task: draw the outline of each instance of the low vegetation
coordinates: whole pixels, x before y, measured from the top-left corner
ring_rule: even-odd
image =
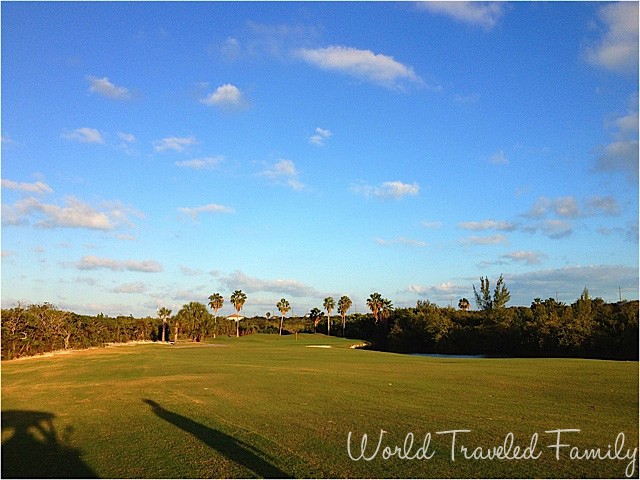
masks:
[[[199,342],[182,339],[174,346],[158,343],[79,351],[64,355],[4,362],[2,368],[2,477],[9,477],[206,478],[291,477],[304,478],[426,478],[431,477],[624,478],[630,460],[571,460],[565,450],[558,461],[547,446],[555,439],[545,430],[578,428],[580,433],[566,434],[563,440],[582,449],[612,445],[621,431],[625,434],[625,450],[638,447],[637,363],[570,359],[463,359],[422,357],[349,349],[355,341],[323,335],[246,335],[237,339],[231,325],[230,336]],[[462,445],[487,448],[502,445],[510,431],[517,445],[528,446],[534,433],[539,435],[537,460],[450,460],[451,437],[434,433],[454,429],[471,430],[458,438]],[[366,455],[372,455],[382,429],[385,445],[402,445],[408,433],[415,434],[414,453],[430,431],[433,436],[430,446],[435,455],[429,460],[384,459],[381,452],[372,461],[352,461],[347,452],[348,434],[352,432],[352,453],[357,455],[363,433],[370,437]]]
[[[159,309],[157,318],[109,317],[104,315],[88,316],[60,310],[50,304],[23,306],[2,310],[2,359],[6,360],[61,349],[79,349],[113,343],[146,340],[156,341],[186,339],[198,342],[221,336],[238,336],[256,333],[290,334],[323,332],[368,341],[373,349],[405,353],[478,354],[521,357],[552,356],[638,360],[638,301],[605,302],[599,298],[592,299],[587,290],[570,306],[550,298],[546,300],[535,299],[529,307],[505,307],[508,291],[499,279],[492,298],[488,280],[483,280],[480,292],[475,292],[479,310],[470,311],[468,299],[459,299],[459,309],[439,307],[428,301],[418,301],[415,308],[394,308],[390,301],[377,292],[372,294],[367,301],[371,314],[347,314],[353,302],[345,295],[337,303],[340,319],[329,315],[336,305],[332,297],[326,298],[323,305],[326,312],[314,307],[306,317],[285,317],[292,307],[284,297],[278,302],[279,318],[269,315],[234,321],[216,315],[223,303],[222,296],[217,293],[208,297],[212,315],[201,302],[189,302],[173,315],[166,307]],[[246,293],[235,291],[232,303],[239,314],[246,299]],[[334,321],[340,328],[330,328]]]

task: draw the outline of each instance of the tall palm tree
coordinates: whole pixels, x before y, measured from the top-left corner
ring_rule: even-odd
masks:
[[[370,295],[366,302],[367,305],[371,311],[374,317],[376,324],[380,317],[380,312],[382,309],[384,304],[384,300],[379,292],[375,292]]]
[[[380,310],[379,315],[382,320],[386,323],[386,321],[389,317],[394,308],[390,300],[384,298],[382,303],[382,307]]]
[[[167,307],[161,307],[158,311],[158,317],[163,320],[162,321],[162,330],[161,341],[164,342],[166,341],[165,336],[166,324],[167,320],[170,316],[172,311],[171,310],[166,308]]]
[[[321,318],[324,314],[321,310],[316,307],[315,307],[309,312],[309,317],[313,323],[314,329],[314,333],[317,333],[317,326]]]
[[[348,311],[351,307],[352,303],[351,299],[348,296],[344,295],[338,300],[338,312],[342,318],[342,330],[343,338],[345,333],[346,315]]]
[[[229,299],[234,306],[238,315],[244,304],[247,298],[246,294],[239,290],[235,290]],[[237,337],[239,337],[239,319],[236,320],[237,328]]]
[[[331,312],[335,307],[335,302],[333,298],[332,297],[328,297],[324,299],[323,306],[324,308],[327,312],[328,317],[327,322],[327,335],[330,335],[330,327],[331,321],[330,316]]]
[[[280,324],[279,335],[281,335],[283,327],[284,317],[286,314],[291,308],[289,303],[286,299],[282,298],[276,305],[276,306],[281,313],[282,315]]]
[[[215,324],[214,331],[214,338],[216,338],[217,328],[217,311],[223,306],[224,302],[224,298],[219,293],[215,293],[209,296],[209,306],[214,312],[214,320]]]

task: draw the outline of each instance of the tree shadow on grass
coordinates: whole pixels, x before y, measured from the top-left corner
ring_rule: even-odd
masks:
[[[2,443],[2,459],[1,474],[2,478],[97,478],[96,473],[82,461],[80,451],[69,445],[69,436],[72,430],[68,427],[61,438],[53,424],[54,414],[49,412],[18,410],[8,410],[1,413],[2,434],[10,437]]]
[[[258,476],[264,478],[291,478],[291,476],[263,458],[264,454],[253,447],[235,438],[217,430],[203,425],[183,416],[165,409],[154,401],[147,399],[142,400],[152,407],[152,411],[160,418],[174,425],[193,436],[228,459],[251,470]]]

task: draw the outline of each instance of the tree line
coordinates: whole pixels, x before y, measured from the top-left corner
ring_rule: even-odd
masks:
[[[216,315],[226,301],[220,293],[210,294],[208,304],[188,302],[175,315],[166,307],[158,308],[157,317],[135,318],[131,316],[110,317],[103,315],[87,316],[61,310],[48,303],[3,309],[1,348],[3,360],[63,349],[96,347],[112,343],[147,340],[160,342],[186,340],[196,342],[219,336],[240,336],[254,333],[291,334],[319,332],[365,340],[375,349],[403,353],[475,354],[517,356],[572,356],[619,359],[638,359],[638,301],[607,303],[599,298],[591,298],[587,288],[573,304],[568,305],[551,298],[544,300],[536,297],[530,307],[507,307],[510,293],[501,275],[492,293],[489,278],[481,278],[479,290],[472,286],[478,311],[470,311],[470,302],[464,297],[458,301],[458,311],[452,307],[440,307],[426,300],[420,301],[412,308],[394,308],[390,300],[375,292],[366,300],[369,314],[348,314],[353,302],[345,294],[337,302],[331,297],[324,298],[322,309],[315,307],[303,317],[286,317],[292,306],[284,297],[275,306],[280,313],[279,319],[269,314],[243,319],[240,313],[248,297],[240,290],[234,291],[228,299],[237,312],[230,319]],[[336,329],[331,314],[337,306],[340,321]]]

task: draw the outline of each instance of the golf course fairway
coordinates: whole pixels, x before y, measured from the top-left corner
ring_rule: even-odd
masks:
[[[523,477],[637,477],[638,417],[638,363],[575,359],[435,358],[385,353],[348,348],[360,341],[316,335],[251,335],[239,338],[217,338],[204,343],[148,344],[96,349],[2,362],[2,476],[47,477],[174,478],[293,477],[302,478]]]

